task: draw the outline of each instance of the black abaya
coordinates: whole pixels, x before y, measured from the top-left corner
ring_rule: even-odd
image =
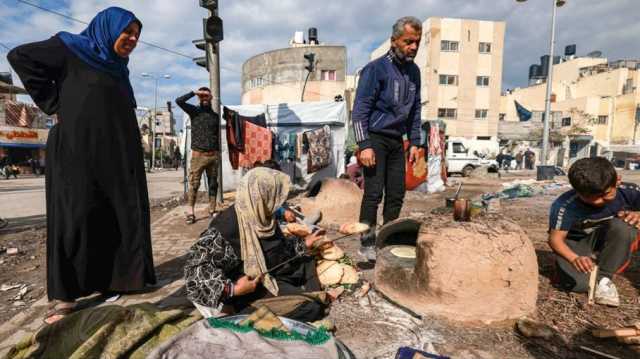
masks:
[[[69,301],[97,292],[129,292],[143,289],[146,283],[155,283],[150,234],[150,213],[140,134],[134,108],[125,84],[108,74],[94,69],[83,62],[66,47],[59,38],[53,37],[48,40],[19,46],[9,53],[8,59],[36,104],[47,114],[57,114],[59,123],[51,129],[47,143],[46,189],[47,215],[47,290],[49,299]]]

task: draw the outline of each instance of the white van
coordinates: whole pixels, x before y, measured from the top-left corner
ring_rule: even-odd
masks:
[[[446,142],[446,165],[448,174],[460,174],[466,178],[475,168],[482,166],[488,166],[491,171],[498,171],[498,165],[497,161],[493,160],[484,159],[470,152],[469,148],[466,148],[463,142],[459,140],[451,140],[451,139]]]

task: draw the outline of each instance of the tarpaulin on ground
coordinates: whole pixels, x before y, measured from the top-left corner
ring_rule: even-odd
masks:
[[[103,358],[120,358],[143,359],[156,347],[179,333],[200,319],[200,315],[189,315],[181,310],[161,310],[149,302],[125,307],[115,305],[85,309],[71,314],[54,324],[45,326],[36,333],[24,338],[7,354],[6,359],[47,358],[55,359],[62,358],[84,359]]]

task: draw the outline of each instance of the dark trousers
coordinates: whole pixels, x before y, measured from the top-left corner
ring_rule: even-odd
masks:
[[[586,256],[597,255],[597,262],[599,269],[598,280],[603,277],[611,278],[616,273],[622,273],[630,263],[631,255],[637,248],[639,237],[636,229],[618,218],[614,218],[581,240],[566,240],[567,245],[579,256]],[[589,273],[579,273],[574,266],[562,257],[557,256],[557,277],[558,285],[563,289],[575,292],[588,292]]]
[[[402,207],[405,193],[405,156],[402,138],[394,138],[370,133],[370,139],[375,155],[375,167],[363,167],[364,185],[364,193],[361,205],[360,222],[370,225],[372,229],[376,227],[378,207],[384,195],[383,217],[384,223],[394,220],[398,218]],[[362,245],[367,246],[374,245],[372,236],[362,236]]]

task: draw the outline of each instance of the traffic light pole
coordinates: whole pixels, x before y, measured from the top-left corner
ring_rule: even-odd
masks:
[[[220,122],[222,122],[221,110],[220,87],[220,74],[219,51],[219,43],[215,42],[207,42],[206,47],[207,57],[209,58],[208,65],[208,69],[210,80],[210,86],[212,97],[211,105],[215,113],[218,113]],[[218,147],[220,150],[218,156],[218,162],[217,179],[218,189],[216,197],[216,201],[219,203],[223,203],[223,190],[222,167],[221,144],[222,128],[220,125],[218,136]],[[218,6],[210,10],[210,16],[218,16]]]

